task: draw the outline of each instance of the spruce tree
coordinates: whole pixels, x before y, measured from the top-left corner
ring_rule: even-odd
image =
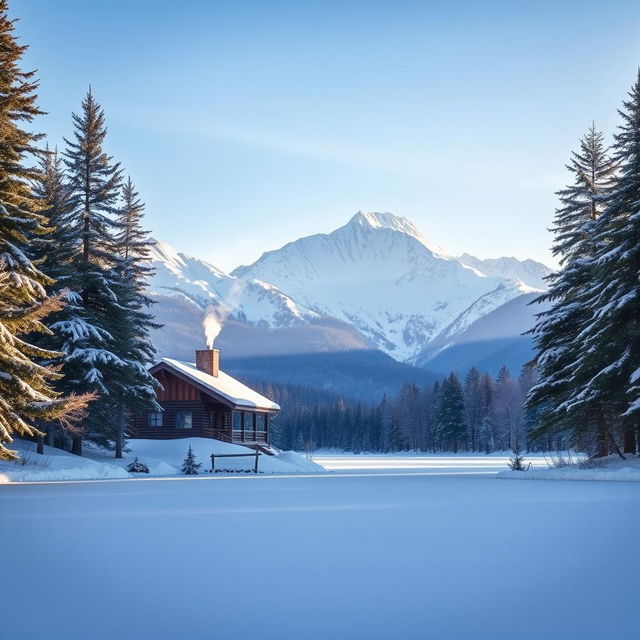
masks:
[[[32,194],[31,183],[40,177],[39,171],[27,165],[27,156],[38,153],[37,142],[40,136],[22,127],[22,123],[31,123],[40,113],[36,103],[34,72],[22,72],[18,64],[27,47],[18,44],[13,34],[13,21],[9,19],[7,1],[0,0],[0,126],[2,141],[0,148],[0,459],[16,458],[16,453],[6,447],[15,432],[26,437],[39,433],[34,426],[35,422],[62,418],[72,410],[81,409],[84,401],[77,402],[60,397],[50,385],[61,376],[51,368],[35,362],[57,357],[57,353],[35,346],[31,339],[34,334],[48,331],[43,322],[47,315],[60,307],[60,301],[47,295],[45,288],[53,282],[30,259],[30,245],[34,238],[50,233],[45,218],[39,212],[41,204]]]
[[[199,470],[203,464],[196,462],[196,458],[191,446],[190,444],[181,469],[182,473],[186,475],[198,475]]]
[[[116,352],[125,365],[117,369],[117,388],[112,391],[112,396],[118,405],[115,438],[115,454],[117,458],[122,457],[125,434],[132,414],[146,410],[159,410],[155,395],[155,380],[148,371],[148,366],[153,362],[156,352],[149,336],[151,330],[160,328],[149,311],[152,301],[146,293],[149,279],[153,272],[150,262],[150,249],[153,244],[142,225],[144,206],[137,193],[130,178],[123,185],[122,204],[117,217],[117,232],[115,238],[117,261],[115,267],[115,292],[119,303],[112,311],[110,332],[114,339]]]
[[[443,381],[442,385],[437,420],[437,431],[442,444],[446,444],[453,447],[454,454],[457,452],[465,431],[464,414],[464,402],[463,391],[456,374],[452,373]]]
[[[464,394],[465,406],[465,420],[468,431],[468,443],[470,450],[475,451],[480,449],[479,441],[483,423],[484,410],[483,396],[481,382],[481,373],[476,367],[472,367],[469,371],[465,380]]]
[[[512,449],[512,455],[509,460],[508,464],[509,468],[513,471],[526,471],[529,467],[525,465],[525,460],[521,453],[521,449],[520,442],[519,438],[516,438]]]
[[[75,253],[75,246],[71,218],[73,207],[71,199],[71,189],[67,183],[61,157],[56,150],[52,152],[47,147],[39,159],[39,177],[33,184],[33,197],[39,201],[41,206],[40,214],[45,218],[49,231],[45,236],[35,237],[30,247],[30,254],[53,281],[46,286],[49,293],[59,294],[67,288],[67,284],[72,274],[72,264]]]
[[[534,360],[537,366],[539,378],[528,393],[527,408],[539,412],[539,422],[533,436],[563,432],[578,434],[594,427],[602,431],[603,417],[601,411],[587,412],[577,404],[567,403],[575,389],[581,387],[585,379],[577,374],[575,366],[583,349],[582,329],[591,316],[585,300],[591,290],[593,277],[593,257],[597,249],[596,228],[607,195],[611,192],[616,165],[604,143],[603,134],[592,126],[580,142],[580,152],[573,152],[568,168],[574,182],[559,192],[560,206],[556,211],[553,230],[555,238],[552,252],[559,259],[562,269],[549,277],[550,288],[535,301],[550,303],[549,309],[539,314],[535,327],[532,331],[536,352]]]
[[[120,310],[117,295],[115,231],[121,182],[120,168],[103,149],[106,132],[104,114],[90,91],[82,102],[82,115],[73,114],[74,141],[65,140],[67,147],[64,154],[71,193],[71,207],[70,223],[74,236],[76,249],[72,267],[74,275],[69,284],[76,294],[71,309],[73,317],[59,322],[52,328],[64,336],[64,374],[77,390],[97,392],[100,398],[92,404],[87,420],[88,436],[105,445],[112,437],[113,414],[117,407],[115,399],[109,396],[118,389],[119,371],[126,363],[116,354],[116,342],[111,330]],[[74,437],[74,452],[81,453],[81,441]]]
[[[615,187],[607,199],[606,206],[595,227],[596,254],[590,262],[595,277],[589,292],[583,299],[589,318],[584,323],[580,336],[583,344],[580,356],[577,360],[575,377],[582,382],[571,394],[565,404],[571,409],[576,408],[586,414],[595,411],[604,411],[609,442],[619,452],[615,437],[616,430],[625,434],[625,449],[630,453],[636,451],[635,430],[640,421],[640,282],[638,276],[640,272],[640,69],[636,79],[620,112],[622,122],[614,138],[614,157],[620,169]]]
[[[34,336],[33,340],[36,345],[48,350],[62,352],[65,338],[54,329],[58,322],[70,319],[73,315],[74,295],[67,287],[73,275],[72,267],[75,248],[69,220],[72,210],[70,190],[66,182],[61,159],[57,151],[50,152],[48,147],[39,159],[39,177],[33,184],[33,197],[39,201],[42,208],[40,214],[45,218],[49,231],[46,235],[34,237],[30,243],[29,253],[35,263],[40,265],[51,279],[44,287],[48,295],[59,297],[64,303],[63,307],[47,316],[45,323],[50,330]],[[49,445],[53,444],[55,422],[44,422],[39,424],[39,428],[46,433]],[[54,382],[54,389],[62,393],[70,390],[70,386],[64,376]],[[58,366],[62,363],[63,353],[58,358],[42,361],[39,363]],[[38,438],[38,453],[44,453],[44,438]]]

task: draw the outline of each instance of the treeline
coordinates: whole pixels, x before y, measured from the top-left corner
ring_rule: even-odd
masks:
[[[33,72],[23,72],[18,65],[26,49],[15,40],[6,0],[0,0],[0,129],[3,138],[0,147],[0,458],[16,457],[8,447],[14,433],[52,439],[55,434],[73,442],[73,451],[81,454],[83,437],[116,446],[116,455],[121,456],[128,419],[131,413],[156,406],[153,379],[146,370],[155,353],[148,336],[154,325],[145,291],[150,272],[147,262],[150,243],[142,224],[144,208],[131,179],[104,149],[106,130],[104,113],[89,90],[77,115],[73,113],[70,134],[61,152],[44,147],[43,136],[32,131],[32,122],[41,114],[36,101],[37,84]]]
[[[619,112],[621,120],[611,148],[607,147],[603,134],[592,126],[580,142],[579,150],[573,153],[567,166],[573,181],[558,193],[560,204],[555,217],[553,250],[563,268],[549,278],[550,288],[540,299],[551,302],[549,310],[539,314],[533,333],[540,379],[528,395],[527,406],[540,412],[534,435],[562,434],[573,444],[598,456],[636,452],[640,427],[640,72]]]
[[[503,366],[496,378],[473,367],[462,381],[453,373],[432,385],[420,387],[414,384],[404,384],[396,396],[386,396],[375,407],[306,387],[254,383],[262,392],[275,399],[284,408],[273,422],[272,442],[281,448],[312,451],[319,448],[337,448],[349,451],[393,452],[411,450],[430,452],[451,451],[467,451],[486,452],[519,448],[531,450],[557,448],[564,444],[561,438],[532,438],[531,434],[537,419],[536,410],[524,409],[525,398],[535,382],[534,368],[526,367],[515,377]]]

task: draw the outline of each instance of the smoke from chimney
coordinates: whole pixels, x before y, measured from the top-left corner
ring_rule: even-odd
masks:
[[[221,331],[226,315],[221,305],[215,305],[211,304],[207,307],[203,321],[203,326],[206,339],[207,349],[213,349],[214,343]]]

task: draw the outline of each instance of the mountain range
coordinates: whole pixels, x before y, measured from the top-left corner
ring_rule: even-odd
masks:
[[[552,270],[537,261],[503,257],[483,260],[466,253],[456,258],[430,242],[408,219],[390,213],[359,212],[334,232],[304,237],[262,255],[257,261],[227,273],[208,262],[179,253],[161,241],[153,249],[154,277],[151,284],[157,318],[166,326],[153,337],[162,355],[190,357],[194,347],[202,346],[205,339],[203,327],[209,320],[223,329],[215,342],[231,365],[242,368],[253,362],[249,375],[272,375],[278,359],[286,358],[292,379],[298,380],[318,362],[318,383],[326,387],[332,380],[322,381],[322,370],[330,358],[349,367],[345,354],[358,352],[358,362],[370,357],[375,368],[390,369],[389,380],[423,378],[427,370],[438,374],[453,369],[463,371],[472,365],[491,370],[504,363],[517,368],[531,356],[530,340],[520,334],[531,326],[539,305],[529,305],[545,288],[545,278]]]

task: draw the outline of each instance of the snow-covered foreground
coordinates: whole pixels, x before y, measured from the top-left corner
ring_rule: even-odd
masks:
[[[131,474],[125,469],[137,457],[149,467],[149,476],[170,476],[181,475],[181,469],[188,447],[191,446],[201,467],[200,472],[204,473],[211,468],[211,454],[254,454],[253,450],[237,445],[206,438],[181,438],[165,440],[128,440],[128,453],[121,459],[115,459],[112,452],[86,446],[83,457],[73,455],[66,451],[46,446],[44,455],[35,454],[35,443],[16,439],[12,446],[21,455],[18,463],[0,461],[0,483],[109,479],[121,479],[133,477],[146,477],[146,474]],[[260,473],[270,474],[325,473],[324,468],[296,453],[289,451],[273,456],[261,455],[258,466]],[[254,466],[254,457],[219,458],[216,468],[224,473],[251,473]]]
[[[593,461],[587,466],[579,462],[559,468],[533,467],[526,472],[503,471],[499,474],[500,478],[516,479],[521,480],[525,479],[550,480],[589,480],[612,481],[629,481],[640,482],[640,458],[629,455],[623,460],[618,456],[614,455],[603,459]]]
[[[525,454],[525,464],[530,466],[526,472],[515,472],[508,469],[510,454],[436,454],[424,455],[408,454],[374,455],[335,454],[321,453],[312,457],[314,461],[331,471],[345,473],[385,473],[396,474],[400,473],[458,475],[497,475],[500,479],[535,480],[580,480],[631,481],[640,482],[640,457],[630,456],[623,460],[615,456],[593,462],[593,466],[586,468],[583,463],[586,459],[584,454],[565,453],[561,454],[566,461],[573,460],[573,464],[558,468],[553,468],[553,460],[558,458],[558,453],[540,454]]]
[[[391,474],[372,472],[366,475],[340,473],[302,476],[240,476],[0,485],[0,542],[4,548],[3,573],[11,587],[3,593],[3,637],[63,639],[138,638],[173,639],[190,637],[252,639],[382,639],[617,638],[637,637],[637,579],[640,569],[637,541],[640,530],[640,493],[635,483],[509,481],[481,475]]]
[[[327,454],[321,453],[313,456],[313,461],[319,464],[326,469],[338,472],[359,473],[399,473],[476,474],[494,475],[508,468],[509,455],[459,454],[431,454],[427,455],[405,454],[367,454],[363,455],[345,454]],[[549,468],[544,456],[534,455],[526,457],[527,463],[532,463],[532,468]]]

